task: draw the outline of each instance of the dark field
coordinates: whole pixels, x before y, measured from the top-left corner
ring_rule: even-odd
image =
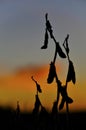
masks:
[[[60,118],[53,117],[52,114],[45,112],[39,113],[39,114],[34,116],[32,113],[23,113],[17,114],[16,111],[15,111],[11,109],[6,109],[8,108],[4,109],[0,108],[0,130],[19,130],[17,129],[22,130],[20,129],[27,130],[67,130],[67,121],[67,117],[65,113],[60,113],[58,117]],[[80,130],[78,129],[86,130],[86,112],[75,112],[77,113],[73,112],[75,113],[70,113],[69,118],[69,127],[68,129],[71,130]]]

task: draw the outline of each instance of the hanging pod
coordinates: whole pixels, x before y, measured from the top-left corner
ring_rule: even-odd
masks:
[[[66,102],[70,104],[73,102],[73,99],[68,96],[66,98]]]
[[[50,34],[50,37],[53,38],[53,32],[52,27],[49,20],[48,19],[48,13],[45,14],[46,23],[46,27]]]
[[[67,94],[66,88],[67,87],[63,86],[64,87],[60,86],[60,92],[64,100],[68,102],[66,103],[72,103],[73,101]]]
[[[45,16],[46,22],[46,27],[50,33],[50,30],[52,30],[52,27],[49,20],[48,19],[48,15],[47,12]]]
[[[69,104],[71,104],[73,101],[72,97],[71,99],[66,93],[63,95],[62,94],[62,99],[60,105],[59,106],[59,110],[63,109],[64,105],[65,101],[66,102]]]
[[[69,103],[69,104],[73,102],[73,99],[68,96],[66,91],[66,87],[65,86],[61,87],[63,86],[60,86],[60,91],[62,98],[61,102],[59,106],[59,110],[63,109],[64,105],[65,102]]]
[[[76,79],[75,72],[73,64],[71,60],[69,60],[69,65],[67,77],[67,82],[70,82],[72,79],[72,81],[75,85],[76,82]]]
[[[62,98],[61,102],[59,106],[59,110],[63,109],[65,101],[66,102],[68,102],[66,103],[71,104],[73,102],[72,98],[71,98],[67,96],[65,97],[67,98],[63,97]]]
[[[48,40],[49,38],[47,28],[46,29],[45,34],[44,45],[40,48],[42,49],[46,49],[48,45]]]
[[[64,52],[62,50],[59,44],[59,42],[56,42],[56,50],[61,58],[66,58],[66,56]]]
[[[52,27],[49,21],[50,20],[47,20],[46,25],[46,27],[50,34],[50,37],[53,38],[53,32]]]
[[[48,76],[47,81],[49,84],[53,82],[53,81],[56,76],[56,70],[55,66],[53,62],[51,62],[49,72]]]

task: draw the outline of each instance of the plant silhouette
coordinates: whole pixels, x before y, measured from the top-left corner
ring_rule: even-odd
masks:
[[[42,93],[42,90],[40,86],[37,82],[33,77],[32,75],[31,79],[35,82],[36,86],[36,91],[35,100],[34,107],[32,112],[33,118],[33,124],[34,122],[33,128],[34,130],[37,129],[43,129],[41,128],[42,126],[45,130],[44,126],[45,128],[46,124],[47,112],[45,108],[42,104],[39,98],[39,94],[37,93]]]
[[[17,101],[16,114],[16,118],[17,122],[19,122],[21,113],[20,108],[19,101]]]
[[[44,45],[40,48],[42,49],[46,49],[48,47],[48,32],[50,34],[50,38],[53,39],[53,40],[55,44],[55,52],[53,62],[50,63],[50,67],[48,76],[47,81],[48,84],[51,84],[54,80],[55,79],[56,79],[57,89],[57,98],[54,103],[52,109],[52,115],[58,115],[58,105],[60,97],[60,94],[62,98],[59,106],[59,110],[63,109],[64,105],[64,103],[66,103],[67,119],[67,130],[69,130],[69,117],[68,119],[69,113],[69,109],[68,104],[70,104],[74,101],[73,100],[72,98],[68,96],[67,88],[68,82],[72,81],[75,85],[76,81],[76,78],[75,73],[74,66],[72,62],[69,57],[69,52],[70,50],[68,44],[69,35],[68,33],[63,43],[63,46],[65,50],[66,54],[65,56],[65,54],[61,48],[59,44],[59,42],[57,42],[53,34],[53,32],[51,24],[49,20],[48,19],[48,13],[45,14],[46,26],[46,30],[48,30],[47,35],[46,33],[45,38],[46,40],[44,41]],[[57,57],[57,53],[61,58],[66,58],[67,56],[69,64],[68,69],[67,78],[66,76],[66,81],[65,85],[62,86],[62,84],[60,80],[58,78],[56,71],[55,62]],[[45,41],[46,41],[47,41],[46,43]],[[56,119],[57,121],[57,118]]]
[[[33,125],[31,126],[30,124],[32,130],[48,130],[46,129],[53,130],[68,130],[72,128],[70,128],[69,115],[69,104],[73,103],[73,99],[68,95],[67,87],[68,89],[68,84],[71,80],[74,85],[76,83],[76,79],[75,70],[73,63],[70,59],[69,54],[70,51],[68,43],[69,38],[69,34],[67,34],[63,43],[63,45],[65,52],[62,49],[59,41],[58,43],[54,36],[52,26],[48,18],[48,13],[46,13],[45,16],[45,28],[44,43],[41,49],[47,49],[48,47],[49,39],[50,37],[53,41],[55,45],[55,51],[53,59],[50,63],[49,70],[48,74],[47,81],[48,84],[52,84],[55,80],[56,86],[56,98],[53,103],[51,113],[49,114],[48,112],[42,104],[42,103],[39,97],[39,94],[42,94],[42,90],[40,84],[35,80],[33,76],[31,76],[31,78],[35,84],[36,86],[35,102],[34,105],[32,112],[31,118],[29,118],[33,120],[29,121],[31,120],[28,121]],[[62,81],[60,81],[59,76],[56,70],[56,60],[58,56],[63,59],[67,58],[68,60],[68,70],[66,79],[65,84],[66,85],[62,85]],[[64,119],[63,120],[63,122],[62,122],[60,122],[60,113],[59,111],[63,109],[65,104],[66,104],[66,117],[67,115],[66,121],[66,123]],[[20,110],[19,101],[17,101],[17,107],[16,111],[18,126],[16,127],[20,129],[21,125],[20,124],[21,121],[19,117],[20,117]],[[63,123],[64,122],[65,122],[66,128],[63,127],[62,124]],[[30,129],[29,127],[26,128]],[[26,124],[25,127],[27,126]]]
[[[36,92],[37,90],[35,97],[35,103],[33,111],[34,114],[38,114],[39,113],[39,109],[41,106],[41,111],[46,111],[39,98],[39,97],[38,93],[42,93],[42,90],[40,86],[37,82],[33,77],[32,75],[31,79],[36,83],[36,90],[37,88]]]
[[[41,105],[40,98],[39,100],[38,92],[41,93],[42,93],[41,87],[40,86],[37,82],[33,77],[32,75],[31,79],[35,82],[36,86],[36,90],[37,92],[35,96],[35,102],[33,111],[33,115],[37,115],[39,113],[39,109]]]

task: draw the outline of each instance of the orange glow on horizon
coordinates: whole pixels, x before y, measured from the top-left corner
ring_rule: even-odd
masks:
[[[8,104],[12,105],[15,109],[17,100],[19,100],[20,104],[22,110],[32,110],[34,106],[36,90],[36,86],[34,82],[32,81],[31,76],[33,76],[36,81],[40,84],[42,90],[42,94],[39,94],[40,99],[43,105],[44,106],[50,110],[51,110],[54,100],[55,102],[56,96],[56,84],[54,79],[54,82],[51,84],[47,84],[47,80],[46,80],[48,75],[49,69],[49,65],[45,65],[45,66],[34,68],[24,68],[17,71],[14,72],[16,73],[12,73],[8,75],[2,77],[1,75],[0,80],[0,104],[3,105],[8,105]],[[68,84],[68,95],[73,98],[74,102],[70,105],[70,110],[79,110],[85,108],[86,108],[86,104],[83,102],[82,101],[84,100],[83,93],[85,94],[85,90],[82,94],[81,87],[80,89],[79,84],[77,84],[74,86],[71,82],[69,83]],[[57,65],[56,67],[57,67],[56,69],[58,73],[60,73],[60,69]],[[65,84],[65,81],[64,82]]]

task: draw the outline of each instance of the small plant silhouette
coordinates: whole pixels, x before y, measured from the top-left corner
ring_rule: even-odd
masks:
[[[20,108],[19,101],[17,101],[16,113],[17,119],[19,119],[20,115]]]
[[[33,117],[34,123],[34,124],[33,128],[36,129],[40,129],[42,123],[44,122],[44,126],[45,126],[45,122],[41,120],[43,120],[44,119],[45,121],[44,116],[44,115],[48,114],[47,113],[46,109],[45,109],[40,100],[39,97],[38,93],[42,93],[42,91],[41,87],[38,83],[33,77],[32,75],[31,79],[35,82],[36,86],[36,90],[35,101],[34,107],[32,113],[32,114],[34,118]],[[45,115],[45,117],[46,117],[46,116]]]
[[[42,93],[42,91],[41,87],[33,77],[32,75],[31,79],[36,83],[36,92],[35,99],[35,103],[33,111],[34,114],[38,114],[39,113],[39,109],[41,106],[41,111],[45,111],[44,110],[46,111],[39,98],[39,97],[38,93]]]
[[[37,82],[33,77],[32,75],[31,79],[35,82],[36,86],[36,92],[37,90],[35,97],[35,103],[33,111],[33,114],[36,115],[39,113],[39,109],[41,105],[40,98],[39,100],[38,92],[41,93],[42,93],[41,87],[40,86]]]

